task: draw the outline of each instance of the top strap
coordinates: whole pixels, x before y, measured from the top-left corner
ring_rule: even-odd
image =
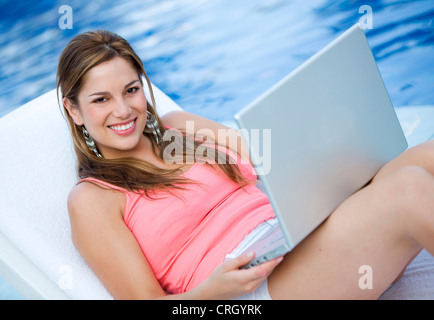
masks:
[[[89,177],[82,179],[80,182],[84,181],[88,181],[95,182],[99,184],[103,185],[112,189],[124,192],[124,193],[128,193],[128,190],[127,190],[123,188],[106,182],[95,178]]]

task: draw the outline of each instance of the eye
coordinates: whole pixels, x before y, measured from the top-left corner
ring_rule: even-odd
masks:
[[[128,95],[129,94],[135,93],[138,89],[138,87],[131,87],[133,88],[129,88],[127,91]]]
[[[99,97],[101,98],[98,98],[94,100],[93,99],[93,103],[102,103],[107,101],[108,100],[104,97]]]

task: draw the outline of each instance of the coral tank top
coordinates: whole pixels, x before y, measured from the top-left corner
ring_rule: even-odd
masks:
[[[174,190],[178,196],[174,196],[165,191],[157,191],[152,194],[152,199],[93,178],[86,178],[81,181],[93,181],[113,189],[121,191],[126,195],[126,203],[124,211],[124,221],[135,237],[161,286],[168,293],[182,293],[199,285],[212,273],[214,269],[224,261],[225,255],[232,251],[247,234],[264,221],[276,217],[267,196],[252,183],[242,188],[232,181],[221,172],[201,163],[196,163],[182,176],[200,182],[186,185],[186,190]],[[253,167],[249,164],[242,164],[238,161],[242,175],[249,179],[256,179]]]

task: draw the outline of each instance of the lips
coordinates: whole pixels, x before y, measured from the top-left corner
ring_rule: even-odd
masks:
[[[119,123],[107,126],[113,131],[113,132],[119,135],[127,135],[131,133],[135,130],[137,117],[134,119],[127,122]]]

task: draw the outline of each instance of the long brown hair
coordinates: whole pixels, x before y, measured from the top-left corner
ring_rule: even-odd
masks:
[[[78,97],[83,81],[84,74],[94,67],[116,57],[122,57],[136,69],[141,83],[143,76],[146,80],[152,103],[148,103],[148,110],[157,121],[161,134],[164,135],[166,129],[163,125],[156,111],[156,104],[150,81],[146,73],[141,60],[126,40],[114,33],[104,30],[98,30],[83,33],[74,37],[64,49],[59,60],[57,72],[56,84],[58,95],[60,90],[62,97],[70,100],[74,107],[79,108]],[[185,184],[193,182],[174,173],[179,169],[162,169],[146,162],[135,158],[105,159],[98,158],[87,146],[82,133],[82,126],[76,125],[64,106],[64,113],[68,122],[72,135],[74,146],[78,161],[78,174],[79,178],[93,177],[134,192],[144,192],[149,197],[149,191],[164,189],[169,190],[183,188]],[[241,175],[238,165],[228,161],[228,155],[216,148],[215,157],[212,167],[219,169],[229,178],[242,186],[249,182]],[[160,159],[164,160],[164,149],[173,141],[162,141],[158,144],[152,132],[145,128],[143,134],[149,137],[154,147],[153,151]],[[196,141],[192,144],[186,142],[187,137],[183,135],[183,160],[188,152],[194,152],[200,144]],[[186,150],[186,145],[193,145],[194,150]]]

